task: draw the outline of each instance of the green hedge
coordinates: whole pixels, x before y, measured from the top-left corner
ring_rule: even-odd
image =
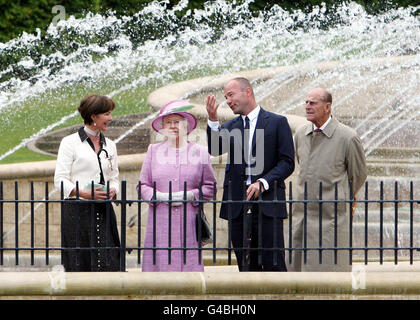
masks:
[[[63,0],[59,1],[55,0],[28,0],[24,1],[16,0],[0,0],[0,42],[5,42],[22,34],[22,32],[35,33],[36,28],[40,28],[43,32],[51,22],[56,14],[52,13],[52,9],[55,5],[59,4],[65,7],[67,15],[73,15],[77,17],[84,16],[87,12],[91,12],[105,14],[110,9],[116,12],[117,15],[131,15],[138,12],[153,0]],[[339,3],[345,1],[323,0],[281,1],[269,1],[255,0],[250,6],[251,11],[258,11],[266,9],[275,4],[279,5],[286,10],[293,10],[300,9],[304,11],[309,11],[314,6],[326,3],[327,8],[332,8]],[[416,6],[419,0],[356,0],[356,2],[364,6],[369,13],[376,13],[381,12],[390,8],[412,6]],[[188,7],[184,12],[189,9],[202,8],[204,7],[205,0],[189,0]],[[170,0],[168,7],[170,8],[177,4],[180,0]]]

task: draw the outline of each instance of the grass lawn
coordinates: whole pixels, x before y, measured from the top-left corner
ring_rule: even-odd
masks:
[[[64,117],[74,113],[81,99],[89,93],[93,92],[106,95],[114,88],[101,87],[97,88],[84,87],[79,84],[70,88],[61,88],[35,98],[27,100],[18,106],[14,106],[0,111],[0,117],[2,124],[0,127],[0,155],[4,154],[24,140],[50,125],[59,121]],[[126,114],[143,112],[150,110],[146,103],[147,96],[152,88],[138,88],[112,97],[117,106],[113,113],[113,116],[118,116]],[[50,160],[55,158],[53,157],[39,154],[30,150],[25,147],[23,147],[1,160],[0,164],[34,161]],[[54,130],[83,122],[79,114],[78,114],[53,129]]]

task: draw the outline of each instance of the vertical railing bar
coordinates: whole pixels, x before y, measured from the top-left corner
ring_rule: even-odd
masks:
[[[322,181],[320,181],[319,186],[319,264],[322,264]]]
[[[95,238],[96,231],[95,233],[95,205],[93,201],[94,199],[94,182],[92,179],[91,184],[91,197],[90,197],[92,201],[90,203],[90,245],[91,249],[89,250],[90,254],[91,267],[95,270],[94,266],[96,266],[100,263],[97,260],[99,260],[100,252],[98,247],[97,250],[92,249],[95,247],[95,239],[98,235],[97,234]],[[96,259],[96,261],[94,256],[96,251],[97,255]]]
[[[169,233],[168,240],[168,262],[169,266],[171,264],[172,250],[171,251],[172,243],[172,181],[169,181],[169,197],[168,216],[168,235]]]
[[[79,188],[79,183],[80,182],[76,181],[76,196],[77,210],[77,214],[76,233],[76,265],[78,268],[79,271],[80,269],[80,265],[81,253],[79,247],[80,249],[80,207]]]
[[[212,246],[213,260],[213,265],[216,265],[216,251],[217,253],[216,246],[216,240],[217,234],[216,229],[217,231],[216,218],[216,202],[213,202],[213,242]],[[213,201],[216,201],[217,191],[217,185],[215,181],[213,184]]]
[[[338,261],[338,253],[337,249],[338,245],[338,182],[335,182],[335,186],[334,199],[335,200],[334,205],[334,251],[334,264],[337,265]]]
[[[137,196],[138,202],[137,219],[138,223],[137,234],[137,248],[138,246],[137,253],[137,263],[140,264],[141,264],[141,228],[142,224],[141,219],[141,203],[142,205],[141,198],[141,189],[142,185],[140,180],[139,179],[138,186],[138,192]]]
[[[250,253],[249,249],[250,247],[250,240],[248,237],[248,231],[249,225],[248,225],[250,222],[248,218],[249,218],[247,211],[248,211],[249,205],[246,200],[246,181],[243,181],[243,191],[242,200],[244,204],[242,207],[242,235],[243,233],[242,242],[242,249],[238,249],[236,250],[241,250],[242,254],[242,267],[244,271],[249,271]]]
[[[30,257],[31,262],[31,266],[35,265],[34,264],[34,251],[35,243],[34,238],[35,240],[34,233],[35,224],[34,217],[34,185],[33,181],[30,181],[30,212],[31,222],[30,220],[31,230],[30,234],[31,252]]]
[[[64,240],[63,224],[62,223],[63,219],[63,215],[64,197],[64,185],[63,181],[61,181],[60,186],[60,208],[61,218],[60,222],[61,234],[61,242],[60,247],[61,245],[61,252],[60,250],[61,256],[61,265],[63,265],[63,256],[66,252],[64,251],[67,250],[63,248]]]
[[[19,182],[15,181],[15,264],[18,265],[19,265],[19,231],[18,226],[19,228],[18,220],[19,222],[18,200],[18,183]]]
[[[368,181],[366,181],[365,184],[365,243],[364,241],[365,247],[365,265],[369,264],[368,263],[368,222]]]
[[[106,221],[105,230],[105,245],[107,249],[102,251],[105,253],[106,251],[106,260],[105,262],[107,266],[111,266],[111,259],[110,255],[116,252],[117,248],[109,249],[110,247],[111,237],[111,207],[112,205],[110,197],[110,182],[108,179],[106,188],[107,192],[106,203],[105,202],[106,210],[105,217]]]
[[[123,272],[127,271],[126,270],[126,217],[127,197],[127,193],[126,182],[124,179],[121,183],[122,190],[121,197],[121,239],[120,260],[120,270]]]
[[[307,220],[307,204],[308,194],[307,185],[307,181],[305,181],[304,186],[304,239],[303,244],[304,262],[305,266],[307,262]]]
[[[413,236],[414,232],[413,227],[414,227],[413,222],[413,205],[414,196],[413,181],[410,181],[410,265],[414,264],[413,263],[413,244],[414,246],[413,240]]]
[[[48,251],[49,245],[49,185],[47,180],[45,183],[45,201],[46,199],[45,206],[45,245],[47,249],[46,250],[45,255],[46,261],[46,265],[49,265],[49,249]]]
[[[265,249],[263,248],[262,239],[262,214],[261,205],[260,205],[262,200],[261,189],[261,183],[262,185],[261,181],[259,184],[258,209],[258,265],[261,266],[262,266],[263,262],[262,261],[262,256]]]
[[[384,198],[383,181],[380,181],[380,203],[379,201],[380,207],[380,263],[382,266],[383,262],[383,204]]]
[[[198,224],[198,264],[201,264],[202,262],[202,248],[201,243],[202,233],[201,224],[202,223]],[[198,214],[202,214],[200,213],[205,211],[204,210],[203,203],[201,202],[203,199],[202,187],[202,183],[200,180],[199,189],[199,201],[200,199],[199,205],[199,209]]]
[[[394,263],[395,265],[398,264],[398,217],[398,183],[399,182],[395,181],[394,188],[394,206],[395,210],[394,221],[394,248],[395,246],[394,255]]]
[[[232,214],[231,210],[232,210],[231,206],[232,196],[232,191],[231,180],[229,180],[228,183],[228,265],[231,265],[231,243],[232,223]]]
[[[186,263],[187,253],[187,229],[187,202],[186,204],[187,197],[186,192],[187,194],[187,183],[188,182],[184,181],[183,200],[183,246],[183,256],[184,266],[187,262]]]
[[[289,251],[288,249],[289,257],[289,264],[293,263],[292,262],[292,256],[293,250],[292,252],[293,242],[293,236],[292,225],[293,213],[292,208],[293,210],[292,203],[293,198],[292,185],[292,181],[289,181]]]
[[[153,226],[153,247],[152,251],[153,255],[153,265],[156,265],[156,208],[157,204],[155,201],[153,204]],[[153,184],[153,200],[156,201],[156,181],[154,181]]]
[[[278,238],[278,230],[277,226],[278,222],[278,219],[277,214],[274,218],[273,233],[273,265],[276,266],[277,266],[278,256],[279,252],[278,251],[279,247]],[[274,202],[276,203],[278,199],[277,196],[277,190],[278,182],[276,179],[274,182]]]

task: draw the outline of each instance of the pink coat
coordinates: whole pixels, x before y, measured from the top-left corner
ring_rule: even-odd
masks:
[[[210,158],[206,147],[190,142],[182,149],[172,149],[166,141],[161,143],[150,145],[140,173],[141,195],[143,200],[151,200],[153,196],[153,183],[156,182],[156,191],[169,192],[169,181],[172,181],[172,192],[184,191],[184,180],[187,184],[187,191],[191,190],[194,194],[195,199],[199,199],[199,184],[202,183],[202,189],[203,199],[212,199],[214,186],[216,180],[213,169],[210,163]],[[144,251],[142,265],[142,271],[204,271],[203,261],[199,262],[198,247],[195,228],[195,219],[198,208],[198,203],[188,203],[186,213],[186,244],[184,240],[184,205],[178,206],[172,206],[171,221],[171,242],[169,246],[169,205],[165,203],[156,204],[156,237],[154,246],[153,233],[154,225],[153,204],[151,203],[149,208],[144,245]],[[156,250],[152,248],[163,248],[171,247],[170,265],[168,250]],[[178,250],[185,247],[191,250]]]

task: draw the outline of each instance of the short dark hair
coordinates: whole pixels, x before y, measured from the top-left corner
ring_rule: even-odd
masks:
[[[231,80],[236,81],[238,82],[241,89],[242,90],[243,90],[248,87],[252,88],[250,81],[247,78],[243,77],[236,77]]]
[[[238,77],[234,78],[230,81],[237,81],[240,87],[241,91],[243,91],[247,88],[250,88],[252,93],[253,94],[254,94],[253,89],[251,83],[247,78],[243,77]]]
[[[115,104],[113,100],[108,97],[95,94],[90,94],[82,99],[78,108],[78,110],[84,120],[84,124],[91,124],[93,121],[91,117],[93,115],[104,113],[111,111],[115,108]]]

